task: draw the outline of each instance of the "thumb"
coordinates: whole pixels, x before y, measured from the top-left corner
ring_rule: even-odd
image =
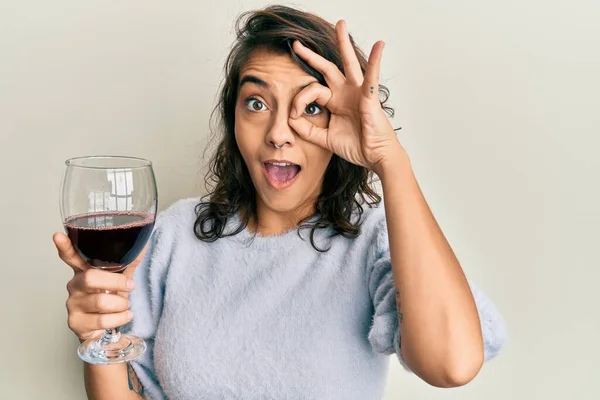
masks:
[[[72,245],[71,241],[67,235],[63,233],[58,232],[53,235],[53,241],[58,251],[59,257],[67,264],[77,273],[89,269],[89,266],[77,252]]]
[[[301,138],[307,141],[315,144],[326,149],[330,150],[327,144],[328,129],[315,126],[315,125],[303,117],[297,118],[289,118],[289,124],[296,132]]]

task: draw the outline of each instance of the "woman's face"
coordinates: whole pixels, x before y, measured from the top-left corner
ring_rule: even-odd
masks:
[[[257,193],[257,205],[260,213],[266,209],[280,213],[299,213],[301,218],[312,212],[314,203],[320,193],[325,172],[332,155],[330,151],[301,139],[288,123],[295,96],[301,89],[318,80],[302,70],[288,55],[280,55],[264,50],[256,50],[240,71],[240,84],[235,112],[235,137]],[[303,118],[307,118],[316,126],[327,127],[329,120],[329,112],[315,104],[305,105]]]

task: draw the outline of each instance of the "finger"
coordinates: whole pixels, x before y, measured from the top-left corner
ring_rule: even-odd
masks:
[[[353,46],[350,40],[350,37],[348,33],[346,23],[344,20],[340,20],[336,26],[336,30],[338,41],[340,48],[341,56],[344,68],[344,74],[347,81],[359,85],[363,83],[363,74]]]
[[[98,293],[77,297],[70,297],[67,301],[67,309],[71,312],[96,313],[116,313],[126,311],[129,309],[130,305],[129,300],[119,295],[102,293]]]
[[[305,118],[301,118],[295,119],[289,118],[289,124],[296,132],[300,137],[307,141],[315,144],[328,150],[327,139],[327,129],[318,127]]]
[[[363,93],[366,97],[378,99],[379,78],[380,70],[380,66],[384,45],[384,41],[377,41],[374,45],[371,51],[365,73],[365,79],[362,86]]]
[[[72,279],[72,287],[76,290],[82,291],[88,293],[96,293],[100,291],[127,292],[131,292],[135,286],[133,280],[123,275],[95,269],[89,269],[83,273],[76,276]]]
[[[332,96],[332,91],[328,87],[324,86],[317,82],[314,82],[305,88],[295,96],[290,116],[293,118],[298,118],[303,115],[304,111],[309,104],[316,103],[322,107],[326,107]]]
[[[133,318],[133,314],[130,310],[121,312],[107,314],[93,313],[70,313],[68,317],[68,327],[75,332],[88,332],[96,330],[120,327],[129,322]]]
[[[295,53],[312,67],[314,68],[323,75],[327,83],[330,87],[339,86],[345,83],[345,77],[335,64],[327,60],[310,49],[300,43],[297,39],[293,44],[293,49]]]
[[[53,241],[58,251],[59,257],[75,271],[75,272],[89,270],[89,266],[76,251],[67,235],[63,233],[58,232],[53,235]]]

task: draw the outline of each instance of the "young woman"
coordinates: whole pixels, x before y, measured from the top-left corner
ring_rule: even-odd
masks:
[[[145,339],[150,349],[139,359],[126,365],[84,366],[88,397],[95,399],[348,399],[379,399],[383,395],[388,369],[388,356],[395,353],[405,367],[433,386],[448,387],[464,385],[475,377],[485,361],[497,355],[505,340],[503,323],[492,303],[469,282],[426,203],[411,168],[410,160],[387,117],[393,112],[385,106],[388,90],[377,82],[384,43],[376,42],[367,60],[347,32],[344,20],[334,26],[314,15],[279,5],[245,14],[238,21],[237,38],[225,65],[225,79],[217,110],[221,122],[220,139],[209,170],[210,193],[205,198],[181,200],[159,215],[147,252],[122,275],[89,269],[62,233],[54,237],[62,259],[76,271],[68,285],[69,326],[82,341],[96,335],[100,329],[129,323],[129,331]],[[369,184],[374,172],[381,180],[385,204]],[[103,290],[119,291],[121,295],[103,294]]]

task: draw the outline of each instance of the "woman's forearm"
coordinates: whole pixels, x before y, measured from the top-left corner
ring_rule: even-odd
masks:
[[[116,399],[123,400],[137,400],[144,399],[143,390],[132,367],[126,363],[111,365],[93,365],[86,363],[84,365],[84,374],[86,391],[89,400],[112,400]]]
[[[392,156],[387,158],[390,162],[377,171],[382,182],[394,280],[397,291],[397,303],[402,341],[401,352],[408,366],[425,381],[433,385],[442,387],[459,386],[467,383],[477,374],[483,363],[483,342],[480,323],[475,302],[466,278],[460,265],[426,202],[413,173],[408,156],[399,144]]]

